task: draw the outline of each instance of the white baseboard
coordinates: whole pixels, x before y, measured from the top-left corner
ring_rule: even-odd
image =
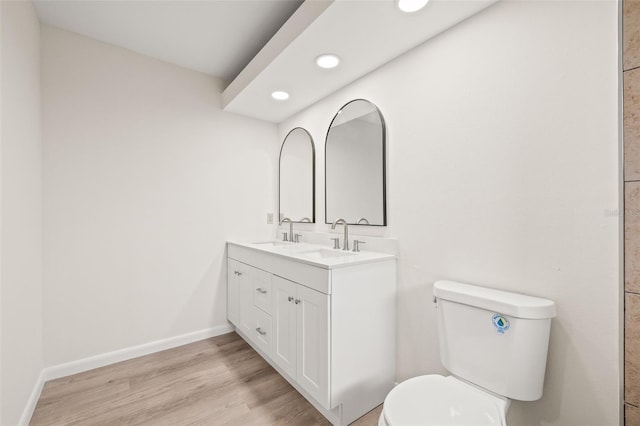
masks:
[[[18,425],[25,426],[29,424],[46,381],[55,379],[82,372],[153,353],[228,333],[235,330],[232,324],[227,324],[181,335],[119,350],[45,368],[41,372],[27,401]]]
[[[138,357],[202,340],[231,332],[235,329],[231,324],[227,324],[181,335],[144,344],[114,351],[78,360],[45,368],[43,371],[44,381],[51,380],[82,372]]]
[[[36,382],[21,416],[18,425],[21,426],[27,426],[30,421],[39,399],[45,382],[44,374],[44,370],[40,372],[40,373]]]

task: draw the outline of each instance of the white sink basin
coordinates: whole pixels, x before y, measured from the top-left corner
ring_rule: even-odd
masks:
[[[306,250],[310,251],[308,244],[304,243],[297,243],[278,241],[269,241],[265,242],[261,242],[253,243],[253,245],[258,246],[263,249],[275,252],[288,253],[297,253],[301,251]]]
[[[265,247],[275,247],[291,245],[292,243],[280,241],[268,241],[264,242],[257,242],[252,244],[259,245]]]
[[[302,256],[314,258],[334,258],[350,256],[357,254],[352,252],[347,251],[326,249],[319,249],[315,250],[298,253]]]

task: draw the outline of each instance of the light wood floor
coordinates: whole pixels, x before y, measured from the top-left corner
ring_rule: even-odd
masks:
[[[32,425],[172,425],[329,425],[328,421],[245,342],[235,332],[52,381],[46,383],[30,423]],[[359,426],[376,425],[381,405],[355,422]]]

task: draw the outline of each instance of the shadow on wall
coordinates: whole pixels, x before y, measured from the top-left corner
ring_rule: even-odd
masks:
[[[214,258],[212,261],[211,267],[209,271],[211,275],[216,269],[219,271],[216,283],[215,301],[223,300],[224,311],[223,313],[217,312],[216,313],[212,306],[211,321],[214,325],[221,320],[224,325],[232,325],[227,319],[227,251],[228,247],[226,243],[225,244],[221,258]],[[203,283],[208,283],[204,279]]]
[[[543,394],[541,400],[530,402],[516,401],[512,400],[507,417],[507,423],[511,426],[535,426],[553,423],[560,417],[565,379],[566,366],[571,339],[559,320],[552,320],[549,352],[554,354],[553,359],[548,355]],[[571,359],[576,360],[581,358],[577,355],[572,354]],[[584,384],[580,389],[589,389],[588,385]]]
[[[184,301],[182,307],[173,324],[188,324],[194,318],[194,308],[200,306],[204,296],[210,301],[210,309],[198,316],[203,323],[195,325],[195,330],[173,330],[173,332],[183,333],[193,331],[198,331],[214,327],[220,327],[229,325],[226,319],[226,303],[227,299],[226,284],[226,257],[227,253],[225,244],[224,249],[212,251],[212,257],[210,262],[202,273],[196,285],[194,285],[191,293],[188,299]]]
[[[398,271],[396,340],[396,381],[401,382],[415,376],[427,374],[439,374],[444,375],[448,374],[441,365],[440,361],[438,337],[436,324],[437,320],[437,312],[433,303],[432,286],[433,280],[420,279],[419,283],[407,288],[402,284],[411,282],[407,272],[399,264]],[[408,271],[415,276],[419,276],[417,271]],[[433,368],[439,366],[438,370]]]

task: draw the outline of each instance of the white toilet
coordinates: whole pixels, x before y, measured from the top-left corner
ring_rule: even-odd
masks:
[[[506,415],[510,400],[534,401],[542,396],[551,320],[555,315],[555,304],[550,300],[449,281],[439,281],[434,284],[434,301],[438,310],[438,322],[441,362],[452,375],[446,377],[439,375],[428,375],[415,377],[402,382],[387,395],[379,421],[379,426],[461,426],[506,425]]]

